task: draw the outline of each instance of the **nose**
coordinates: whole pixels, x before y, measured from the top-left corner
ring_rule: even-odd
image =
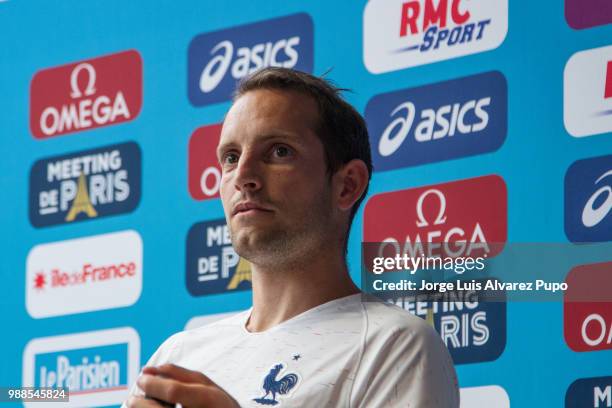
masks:
[[[262,177],[260,164],[256,156],[245,151],[240,157],[234,174],[234,183],[237,190],[244,192],[251,191],[251,192],[259,190],[262,185]]]

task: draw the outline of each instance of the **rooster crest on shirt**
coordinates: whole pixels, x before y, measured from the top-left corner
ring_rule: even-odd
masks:
[[[264,405],[277,405],[281,401],[277,401],[277,396],[288,396],[290,393],[296,386],[300,379],[297,373],[289,373],[280,378],[277,378],[285,366],[281,363],[273,366],[263,380],[263,389],[265,393],[262,397],[253,399],[256,403]],[[267,398],[271,393],[271,399]]]

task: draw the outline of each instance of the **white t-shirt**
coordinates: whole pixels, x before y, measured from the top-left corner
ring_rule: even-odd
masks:
[[[146,365],[153,366],[170,363],[203,373],[237,400],[242,407],[260,408],[269,405],[281,407],[435,407],[454,408],[459,406],[458,382],[450,356],[439,336],[425,321],[395,306],[356,294],[325,303],[302,313],[264,332],[250,333],[245,328],[250,310],[200,328],[180,332],[167,339],[152,356]],[[142,396],[142,391],[134,385],[130,393]]]

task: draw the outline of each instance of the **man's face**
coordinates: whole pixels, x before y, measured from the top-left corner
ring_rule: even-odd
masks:
[[[254,90],[246,93],[235,102],[225,119],[217,152],[222,169],[222,178],[220,192],[234,247],[241,256],[255,263],[270,264],[300,262],[325,245],[333,224],[331,217],[333,211],[330,182],[326,170],[326,164],[323,145],[315,133],[318,111],[316,103],[309,97],[296,92],[276,90]]]

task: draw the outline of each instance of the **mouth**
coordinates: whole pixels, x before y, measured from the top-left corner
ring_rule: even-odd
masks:
[[[241,202],[235,206],[232,212],[232,216],[263,213],[269,212],[273,212],[272,211],[252,202]]]

